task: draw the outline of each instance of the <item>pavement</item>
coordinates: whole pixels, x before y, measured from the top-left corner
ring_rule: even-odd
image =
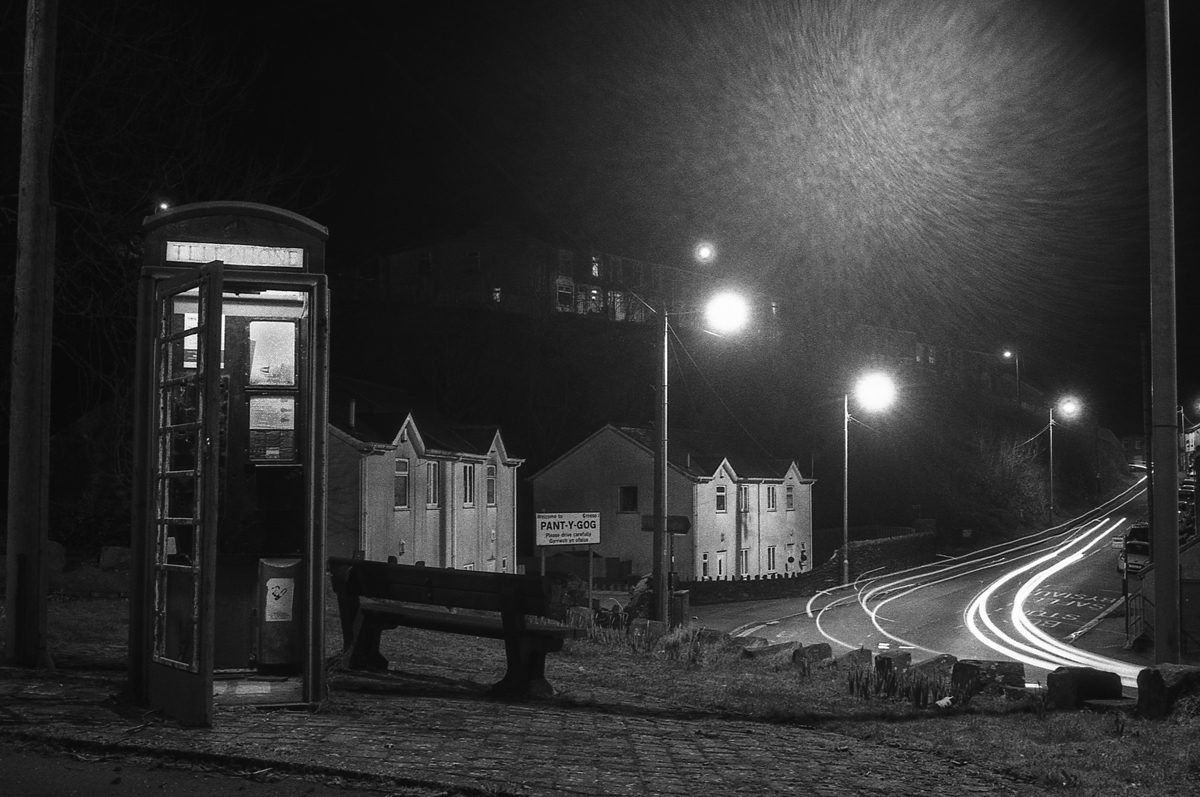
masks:
[[[557,700],[507,702],[487,697],[485,687],[453,672],[408,668],[383,675],[332,673],[328,699],[319,711],[219,706],[211,729],[182,728],[121,699],[126,677],[120,650],[59,663],[57,670],[0,669],[0,740],[47,743],[78,752],[141,755],[232,764],[249,771],[270,769],[336,777],[386,790],[427,786],[429,794],[578,795],[803,794],[807,795],[1036,794],[1040,786],[971,762],[956,761],[925,751],[892,747],[803,726],[694,714],[672,706],[630,702],[619,693],[596,692],[583,704]],[[1083,647],[1109,648],[1118,623],[1123,641],[1124,619],[1110,613],[1075,641]],[[693,607],[710,627],[728,626],[746,607]]]

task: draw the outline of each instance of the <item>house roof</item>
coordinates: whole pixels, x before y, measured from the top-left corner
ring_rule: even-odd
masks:
[[[426,450],[486,456],[494,445],[504,460],[521,462],[508,455],[498,426],[459,424],[451,421],[422,399],[405,390],[347,377],[331,379],[330,423],[341,432],[366,443],[391,445],[407,421],[411,420]],[[353,400],[353,423],[349,410]]]
[[[721,466],[726,461],[740,479],[780,479],[786,475],[794,461],[774,456],[751,446],[749,442],[708,430],[670,429],[668,436],[668,460],[671,465],[681,471],[698,478],[711,477]],[[632,438],[653,453],[658,444],[656,433],[651,427],[614,427],[622,433]]]
[[[684,429],[672,429],[668,436],[668,459],[670,467],[696,480],[710,478],[724,465],[728,465],[739,479],[783,479],[794,464],[793,460],[775,457],[751,447],[748,442],[709,431],[703,432]],[[534,480],[583,448],[592,440],[602,434],[617,434],[643,449],[648,457],[653,457],[657,446],[657,436],[652,428],[620,426],[608,424],[528,478]]]

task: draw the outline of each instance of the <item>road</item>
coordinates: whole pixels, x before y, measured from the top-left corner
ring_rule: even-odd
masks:
[[[1003,659],[1024,662],[1029,681],[1044,681],[1044,674],[1060,666],[1091,666],[1117,672],[1127,687],[1135,687],[1139,665],[1085,651],[1069,644],[1100,614],[1111,609],[1122,596],[1122,581],[1116,567],[1117,553],[1110,541],[1144,512],[1145,483],[1141,480],[1122,495],[1067,523],[975,552],[899,572],[867,574],[854,583],[820,593],[805,602],[773,603],[771,617],[763,614],[737,629],[737,633],[764,636],[774,642],[828,640],[836,654],[861,647],[877,651],[908,650],[916,661],[946,652],[958,658]]]

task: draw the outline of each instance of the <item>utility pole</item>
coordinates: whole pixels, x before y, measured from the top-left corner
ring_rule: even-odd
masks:
[[[11,361],[11,396],[7,526],[7,571],[6,602],[9,620],[5,628],[7,658],[15,665],[27,667],[52,666],[46,644],[47,573],[44,556],[48,532],[49,430],[55,236],[50,200],[50,165],[53,134],[54,79],[57,30],[57,0],[27,0],[20,169],[18,190],[17,253],[14,286],[14,325]]]
[[[1178,456],[1176,335],[1173,173],[1169,0],[1145,0],[1145,27],[1147,59],[1148,160],[1149,202],[1149,256],[1151,291],[1151,404],[1151,429],[1150,452],[1152,549],[1154,562],[1154,654],[1156,663],[1178,663],[1181,649],[1180,589],[1177,503],[1178,495]]]

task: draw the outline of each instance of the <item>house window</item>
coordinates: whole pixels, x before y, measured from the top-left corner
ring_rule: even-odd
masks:
[[[496,506],[496,501],[497,467],[493,464],[486,465],[486,496],[487,506]]]
[[[403,457],[397,457],[395,461],[394,500],[394,509],[405,509],[409,507],[409,461]]]
[[[715,493],[715,500],[716,512],[723,513],[727,511],[726,492],[726,487],[723,485],[717,485]]]
[[[717,573],[718,577],[724,576],[724,565],[725,561],[723,555],[717,557]]]
[[[440,463],[436,462],[428,462],[426,469],[427,470],[426,477],[427,486],[426,497],[426,505],[429,507],[436,507],[440,505]]]
[[[768,546],[767,551],[767,572],[773,572],[776,568],[776,546]]]
[[[709,555],[706,551],[702,555],[701,570],[701,576],[707,578],[709,574]]]
[[[748,485],[739,485],[738,492],[739,511],[744,513],[749,511],[750,498],[749,487]]]
[[[624,485],[619,487],[619,502],[618,511],[624,513],[636,513],[638,510],[638,489],[636,485]]]
[[[601,259],[599,255],[591,255],[590,272],[592,277],[597,278],[602,278]]]
[[[795,509],[795,498],[794,491],[795,489],[793,485],[787,485],[785,489],[785,502],[786,510],[791,511]]]
[[[463,505],[467,507],[475,506],[475,484],[476,466],[473,464],[464,464],[462,469],[463,481]]]
[[[738,553],[738,573],[741,575],[747,575],[749,572],[749,548],[741,548]]]
[[[766,496],[767,510],[772,512],[777,510],[777,489],[775,485],[768,485],[766,489]]]
[[[492,299],[493,303],[500,303],[502,299],[502,289],[499,287],[494,287],[492,290]]]
[[[566,277],[559,277],[556,281],[556,303],[558,311],[567,312],[571,312],[574,308],[574,284],[572,280]]]

